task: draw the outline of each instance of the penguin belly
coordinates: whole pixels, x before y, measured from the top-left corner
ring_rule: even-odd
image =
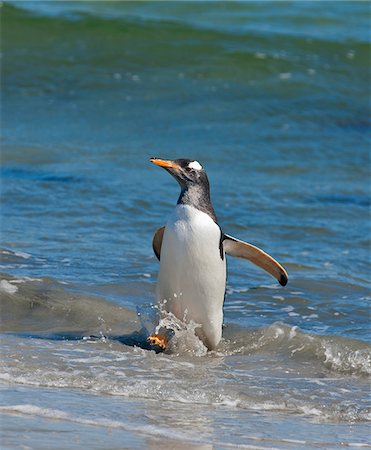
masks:
[[[156,292],[157,302],[164,304],[166,310],[172,313],[179,319],[188,322],[193,321],[201,326],[195,331],[199,337],[211,351],[218,345],[222,335],[223,307],[226,284],[226,263],[223,249],[220,249],[221,230],[209,215],[191,206],[185,205],[178,205],[166,225],[162,243],[161,252],[160,268]]]

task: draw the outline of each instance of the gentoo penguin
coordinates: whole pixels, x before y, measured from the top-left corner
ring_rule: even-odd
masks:
[[[226,254],[247,259],[274,276],[283,287],[287,284],[288,276],[284,268],[270,256],[258,248],[226,234],[220,228],[211,202],[209,182],[206,172],[198,161],[187,159],[165,160],[151,157],[151,162],[165,169],[176,179],[180,186],[181,190],[177,204],[164,227],[159,228],[154,234],[153,247],[156,256],[160,261],[160,267],[156,289],[156,301],[164,306],[167,311],[173,313],[178,319],[199,324],[196,333],[209,350],[215,350],[222,336],[223,307],[226,285]],[[148,337],[149,342],[164,349],[167,344],[166,335],[158,333]]]

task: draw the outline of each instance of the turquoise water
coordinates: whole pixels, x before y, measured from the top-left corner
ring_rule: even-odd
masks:
[[[135,448],[150,446],[221,448],[242,445],[255,448],[333,448],[368,444],[370,349],[370,267],[370,91],[369,4],[365,2],[197,2],[12,2],[1,6],[2,60],[1,234],[2,372],[3,448],[50,448],[50,435],[57,433],[61,448],[116,446]],[[155,355],[116,338],[140,330],[143,320],[150,321],[158,264],[151,247],[152,233],[164,224],[178,197],[178,187],[172,178],[148,162],[151,155],[167,158],[187,157],[199,160],[209,175],[214,206],[223,231],[263,248],[288,268],[289,284],[281,289],[274,280],[247,262],[229,259],[224,339],[217,353],[205,356],[191,329],[182,329],[174,355]],[[50,433],[39,434],[39,425]]]

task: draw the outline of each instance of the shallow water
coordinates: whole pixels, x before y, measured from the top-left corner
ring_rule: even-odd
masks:
[[[6,2],[2,7],[2,40],[1,295],[1,448],[29,447],[48,450],[56,438],[61,448],[280,448],[312,448],[369,447],[369,413],[370,337],[369,333],[370,189],[369,57],[368,4],[360,2],[306,3],[221,3]],[[289,271],[289,284],[283,289],[272,278],[246,262],[229,258],[224,337],[217,351],[209,353],[194,334],[194,327],[166,317],[177,330],[169,354],[156,354],[141,347],[157,313],[152,306],[158,263],[150,248],[153,232],[164,223],[177,199],[178,187],[172,178],[148,162],[150,156],[196,158],[205,166],[211,182],[213,201],[222,230],[263,248],[281,262]]]

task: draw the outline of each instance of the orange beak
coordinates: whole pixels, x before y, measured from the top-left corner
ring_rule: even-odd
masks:
[[[156,165],[157,165],[164,168],[168,168],[179,169],[179,165],[174,162],[175,161],[168,160],[164,160],[156,158],[151,158],[150,161]]]

